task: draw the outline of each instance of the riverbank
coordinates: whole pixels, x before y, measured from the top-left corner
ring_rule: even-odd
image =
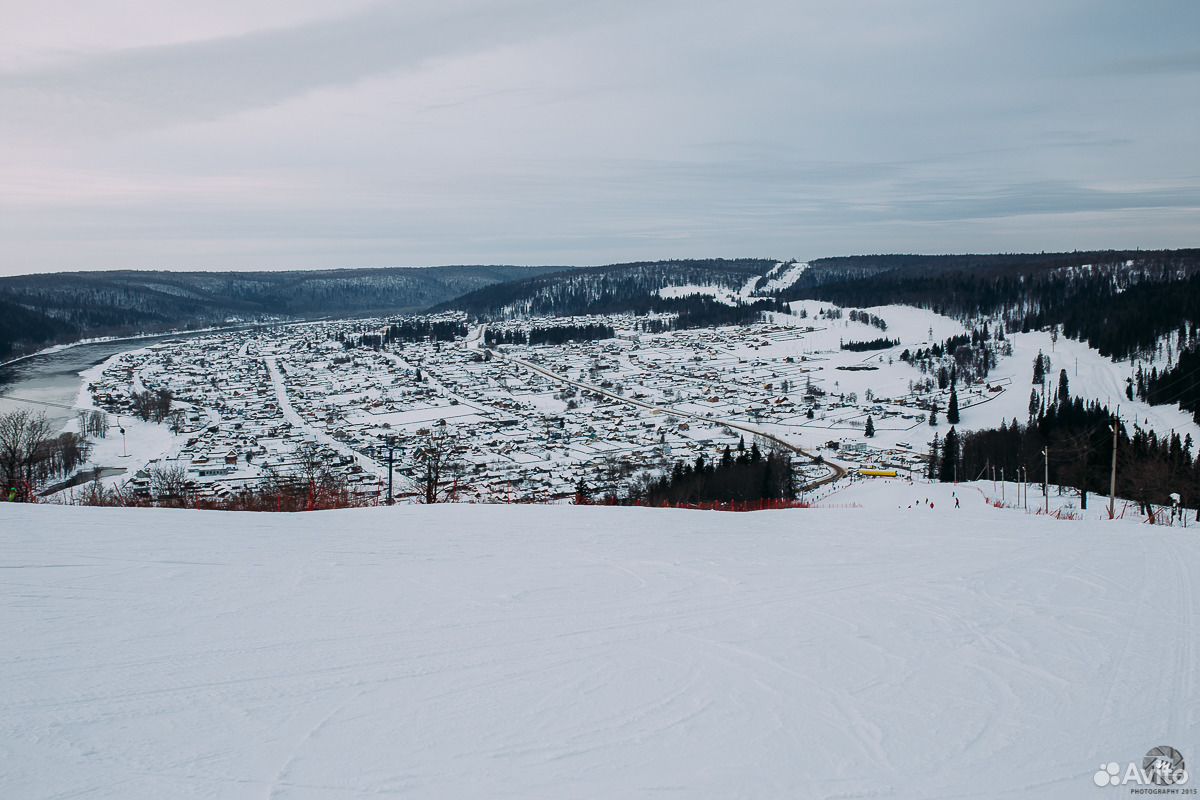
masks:
[[[175,330],[153,333],[143,333],[130,336],[115,337],[98,337],[81,339],[72,342],[53,345],[34,352],[1,362],[0,369],[18,364],[33,358],[54,354],[85,345],[143,341],[153,339],[180,336],[188,337],[213,333],[229,332],[278,325],[291,325],[304,321],[290,320],[281,320],[277,322],[258,322],[227,326]]]

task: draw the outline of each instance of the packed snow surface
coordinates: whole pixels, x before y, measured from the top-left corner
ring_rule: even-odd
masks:
[[[837,493],[838,508],[736,514],[643,509],[509,506],[398,507],[292,515],[0,505],[0,796],[7,798],[204,798],[1031,797],[1101,797],[1092,777],[1101,763],[1137,761],[1153,746],[1171,745],[1200,762],[1200,704],[1196,676],[1198,531],[1114,522],[1059,521],[986,506],[981,487],[895,483],[860,485]]]

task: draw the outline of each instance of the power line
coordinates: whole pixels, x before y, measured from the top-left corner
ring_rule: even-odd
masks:
[[[59,408],[72,411],[76,410],[75,406],[52,402],[53,401],[36,400],[10,395],[0,395],[0,399],[7,399],[27,403],[47,406]]]

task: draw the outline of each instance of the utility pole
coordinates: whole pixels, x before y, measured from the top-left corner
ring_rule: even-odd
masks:
[[[394,474],[393,463],[394,448],[389,443],[388,454],[388,466],[389,470],[388,479],[388,488],[387,505],[394,505],[393,482],[393,478]]]
[[[1000,479],[1002,499],[1002,504],[1004,504],[1005,500],[1004,472],[1004,468],[1002,466],[1000,469]]]
[[[1043,486],[1045,515],[1046,513],[1048,516],[1048,445],[1042,452],[1044,459],[1044,470],[1045,468]]]
[[[1111,520],[1115,515],[1115,493],[1117,461],[1117,452],[1119,425],[1119,416],[1116,416],[1112,424],[1113,437],[1110,479],[1109,514]]]

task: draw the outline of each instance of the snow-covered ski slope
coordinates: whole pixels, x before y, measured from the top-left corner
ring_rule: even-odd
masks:
[[[1169,745],[1199,759],[1200,725],[1196,644],[1200,540],[1194,531],[1114,522],[1056,521],[988,507],[975,487],[882,482],[844,489],[836,501],[862,507],[734,514],[638,509],[513,506],[404,507],[290,515],[0,505],[0,796],[7,798],[567,798],[688,797],[1098,798],[1093,776],[1100,763],[1138,761],[1152,746]]]
[[[1129,400],[1125,394],[1126,380],[1136,373],[1134,362],[1108,359],[1086,343],[1059,336],[1055,342],[1048,331],[1008,334],[1013,347],[1012,356],[1003,356],[988,376],[988,383],[1002,389],[979,403],[976,397],[965,401],[959,430],[977,430],[1028,419],[1034,359],[1040,351],[1050,361],[1044,389],[1051,400],[1057,389],[1060,371],[1066,369],[1071,395],[1098,402],[1118,411],[1123,421],[1167,436],[1174,432],[1200,442],[1200,425],[1176,405],[1152,406],[1140,400]],[[910,382],[923,376],[919,371],[898,359],[903,350],[920,348],[969,331],[959,321],[926,310],[900,304],[864,308],[887,322],[886,332],[848,319],[827,320],[818,318],[820,310],[838,307],[826,302],[807,300],[790,303],[794,312],[805,311],[806,318],[772,314],[773,322],[786,325],[815,325],[818,329],[804,336],[804,350],[823,359],[826,366],[867,365],[877,368],[870,372],[835,373],[836,385],[826,379],[825,391],[865,393],[869,388],[879,397],[904,395]],[[936,433],[944,435],[949,425],[943,421],[940,427],[897,432],[882,426],[875,443],[885,445],[900,440],[927,442]],[[838,351],[841,340],[868,339],[882,336],[901,340],[899,346],[865,353]]]
[[[730,305],[751,302],[757,298],[768,296],[772,293],[789,287],[811,266],[806,262],[778,262],[762,276],[756,275],[748,279],[744,285],[736,292],[724,286],[689,284],[666,286],[657,291],[658,297],[671,298],[699,295],[711,296],[718,301]],[[761,287],[757,284],[765,276],[766,281]]]
[[[757,293],[764,295],[790,287],[810,266],[808,262],[796,262],[781,262],[766,273],[767,281],[764,285],[758,288]]]

